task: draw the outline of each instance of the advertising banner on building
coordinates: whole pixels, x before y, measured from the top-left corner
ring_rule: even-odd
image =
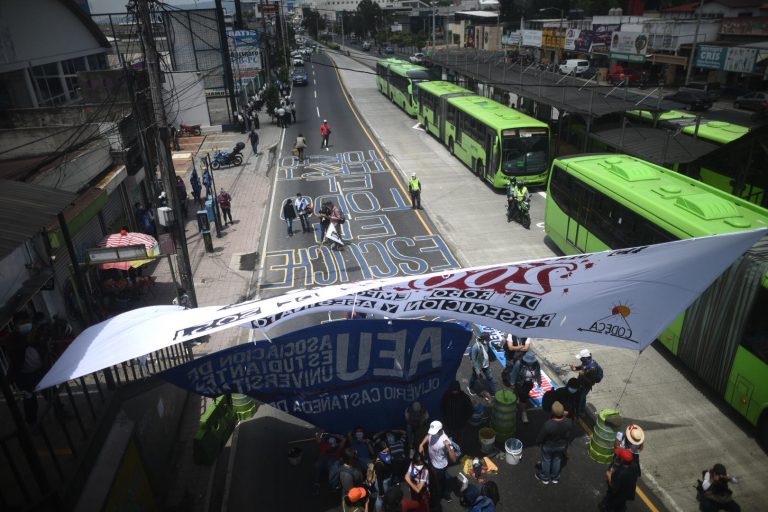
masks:
[[[523,30],[523,46],[542,48],[543,33],[541,30]]]
[[[593,27],[593,33],[591,50],[607,53],[610,49],[612,38],[613,31],[618,31],[620,27],[620,24],[595,24]]]
[[[261,69],[260,36],[259,32],[247,30],[228,30],[227,35],[229,50],[232,61],[232,69],[235,79],[256,77]]]
[[[758,17],[725,18],[721,22],[720,34],[760,37],[768,38],[768,17],[762,16]]]
[[[307,328],[272,339],[271,343],[243,344],[205,356],[163,372],[161,378],[199,395],[213,397],[229,393],[244,394],[332,432],[349,432],[359,425],[372,432],[401,427],[403,411],[417,400],[435,417],[440,417],[440,400],[454,380],[472,334],[472,329],[456,323],[415,320],[391,320],[363,319],[331,322]]]
[[[592,30],[568,29],[566,33],[565,44],[565,50],[587,53],[591,52],[593,34]]]
[[[558,28],[547,28],[543,30],[542,41],[542,46],[549,48],[556,48],[561,49],[565,47],[564,34],[565,31]]]
[[[734,47],[728,48],[728,49],[723,66],[724,71],[740,73],[753,73],[758,53],[758,49],[754,48]]]
[[[502,44],[506,46],[516,46],[522,44],[522,35],[520,31],[516,31],[512,32],[505,33],[502,39]]]
[[[646,34],[639,32],[630,32],[618,31],[613,33],[611,39],[610,52],[611,58],[615,58],[621,60],[627,60],[633,62],[643,62],[646,57],[649,38]]]
[[[727,47],[700,45],[697,49],[695,62],[695,66],[701,68],[742,73],[753,73],[758,54],[758,49],[754,48],[734,47]]]
[[[574,340],[637,350],[643,350],[729,266],[768,231],[761,229],[634,248],[440,272],[415,276],[402,276],[308,289],[298,289],[280,296],[228,305],[183,309],[176,306],[156,306],[140,308],[118,315],[86,329],[74,340],[41,381],[37,388],[46,388],[170,346],[237,326],[250,327],[263,332],[313,313],[327,319],[328,311],[357,312],[389,318],[441,317],[477,323],[527,337]]]

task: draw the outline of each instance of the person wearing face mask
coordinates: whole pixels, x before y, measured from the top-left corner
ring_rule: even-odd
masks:
[[[429,472],[426,466],[423,458],[420,453],[416,452],[413,457],[410,465],[405,475],[405,480],[410,489],[411,498],[421,504],[417,512],[429,512],[430,508],[429,479]]]
[[[379,441],[376,446],[377,455],[374,463],[375,479],[375,484],[377,496],[375,504],[375,511],[380,512],[383,506],[383,499],[384,495],[392,485],[392,477],[393,473],[392,456],[388,445],[383,441]]]

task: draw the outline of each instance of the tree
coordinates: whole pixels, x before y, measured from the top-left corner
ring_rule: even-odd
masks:
[[[303,7],[303,17],[302,26],[317,40],[319,37],[318,30],[326,30],[326,23],[324,19],[317,10],[313,10],[307,7]]]
[[[378,31],[384,24],[385,15],[379,5],[372,0],[362,0],[357,7],[357,15],[359,15],[362,34],[367,36],[368,33],[375,36]]]

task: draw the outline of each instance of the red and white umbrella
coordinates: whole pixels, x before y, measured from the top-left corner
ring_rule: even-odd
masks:
[[[123,230],[119,233],[108,235],[98,243],[98,247],[122,247],[136,245],[143,245],[146,247],[148,256],[156,256],[160,254],[159,245],[158,241],[153,237],[144,233],[128,232]],[[117,269],[126,270],[141,266],[154,260],[151,259],[143,259],[138,260],[100,264],[100,268],[107,269],[113,268]]]

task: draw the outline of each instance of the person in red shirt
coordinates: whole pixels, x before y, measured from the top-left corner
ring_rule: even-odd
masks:
[[[315,482],[316,490],[318,492],[323,482],[328,482],[328,473],[334,462],[338,460],[341,452],[341,448],[344,437],[329,433],[316,433],[316,440],[318,444],[319,455],[315,465],[315,469],[316,480]]]
[[[217,199],[222,212],[222,220],[224,220],[226,226],[227,222],[227,218],[229,223],[233,223],[231,212],[231,197],[223,188],[219,194]]]
[[[331,133],[331,127],[327,120],[324,120],[320,127],[320,133],[322,141],[321,144],[321,148],[329,148],[329,137]]]

